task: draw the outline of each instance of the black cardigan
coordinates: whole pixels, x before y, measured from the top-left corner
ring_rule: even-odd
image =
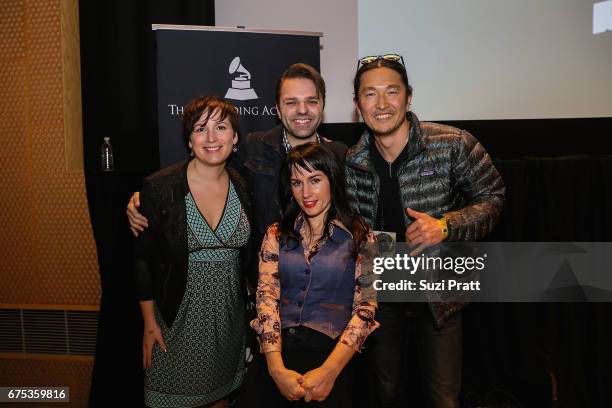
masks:
[[[187,226],[185,196],[189,190],[187,179],[187,168],[189,161],[185,161],[161,170],[145,178],[140,195],[140,212],[148,219],[149,227],[136,238],[134,249],[134,273],[138,301],[154,299],[161,314],[168,326],[171,326],[175,318],[186,288],[188,264]],[[251,208],[245,180],[234,170],[227,168],[230,178],[235,187],[241,203],[249,219],[251,219]],[[241,261],[243,270],[251,266],[250,258],[252,239],[249,239],[249,243],[241,249]]]

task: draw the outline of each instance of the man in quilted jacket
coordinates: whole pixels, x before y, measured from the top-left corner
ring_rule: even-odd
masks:
[[[375,230],[394,233],[398,242],[404,241],[418,250],[446,241],[467,241],[480,240],[488,234],[498,219],[503,205],[505,190],[502,179],[482,145],[469,132],[440,124],[421,122],[410,109],[412,94],[402,57],[394,54],[361,58],[354,81],[355,104],[368,129],[356,144],[348,150],[346,158],[347,193],[351,205]],[[398,406],[404,400],[402,378],[403,352],[414,356],[410,365],[418,367],[426,405],[432,407],[457,407],[461,381],[462,344],[460,303],[380,303],[377,315],[381,327],[372,334],[366,357],[375,378],[374,396],[378,407]],[[407,348],[412,343],[416,348]]]

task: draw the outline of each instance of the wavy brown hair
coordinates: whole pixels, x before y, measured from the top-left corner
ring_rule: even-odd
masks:
[[[239,116],[235,107],[232,103],[222,98],[215,96],[202,96],[190,101],[184,108],[182,119],[182,133],[185,145],[188,146],[191,134],[193,132],[195,123],[199,120],[202,114],[206,113],[204,120],[204,125],[207,123],[210,117],[214,112],[218,111],[220,115],[219,121],[224,121],[227,117],[233,129],[238,135],[240,140],[239,121]]]

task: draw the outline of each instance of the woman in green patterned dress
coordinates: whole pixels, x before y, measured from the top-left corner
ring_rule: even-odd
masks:
[[[135,267],[136,283],[144,324],[143,347],[143,365],[145,369],[145,404],[151,407],[225,407],[228,403],[227,395],[240,386],[245,372],[245,309],[241,286],[241,264],[246,262],[250,232],[248,217],[249,204],[245,184],[239,175],[225,166],[238,140],[238,115],[232,104],[217,97],[202,97],[191,102],[184,108],[183,134],[191,153],[191,159],[164,169],[146,178],[140,196],[142,214],[147,217],[149,226],[137,239],[135,245]]]

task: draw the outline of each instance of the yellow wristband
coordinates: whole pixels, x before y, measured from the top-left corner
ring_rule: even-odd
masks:
[[[445,240],[448,236],[448,229],[447,222],[445,217],[441,217],[443,218],[438,219],[438,222],[442,231],[443,235],[443,240]]]

